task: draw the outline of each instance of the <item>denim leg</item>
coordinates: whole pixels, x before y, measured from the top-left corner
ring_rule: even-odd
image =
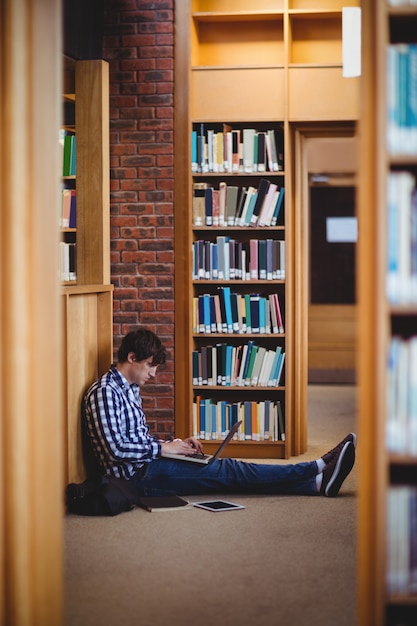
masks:
[[[201,495],[213,493],[231,493],[317,495],[316,478],[318,471],[317,463],[313,461],[286,465],[279,465],[251,463],[232,459],[219,459],[208,465],[161,458],[149,463],[145,475],[134,478],[140,495],[162,495],[166,494],[189,495]]]

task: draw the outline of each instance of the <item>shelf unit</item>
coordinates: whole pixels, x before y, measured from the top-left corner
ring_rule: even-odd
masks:
[[[234,400],[280,399],[285,415],[285,441],[233,441],[229,447],[229,455],[255,458],[268,457],[285,458],[305,452],[306,446],[307,336],[302,317],[308,288],[307,277],[303,275],[304,251],[301,244],[303,228],[301,212],[297,206],[295,144],[298,125],[313,121],[352,121],[358,118],[358,79],[342,79],[342,0],[261,0],[255,4],[247,0],[195,0],[179,3],[176,8],[176,46],[175,89],[176,143],[175,217],[176,361],[176,430],[179,437],[188,436],[192,429],[192,405],[196,395]],[[285,353],[285,372],[279,387],[266,390],[249,387],[225,388],[192,386],[192,353],[202,346],[224,341],[237,345],[248,340],[243,333],[214,335],[193,332],[192,299],[207,292],[213,294],[221,284],[229,285],[240,294],[256,291],[265,296],[273,292],[278,293],[285,323],[284,335],[257,334],[255,340],[266,348],[281,346]],[[191,172],[191,130],[201,124],[207,129],[227,124],[234,129],[253,128],[260,131],[283,128],[285,171],[243,172]],[[223,281],[192,280],[192,243],[199,239],[214,241],[217,236],[228,236],[242,242],[252,238],[285,240],[286,279],[267,281]],[[197,227],[192,220],[193,183],[202,181],[217,189],[220,182],[240,187],[251,185],[258,189],[262,177],[286,189],[279,228],[263,227]],[[208,450],[213,444],[207,440],[203,443]]]
[[[412,379],[417,370],[416,363],[410,360],[412,338],[417,336],[417,303],[407,271],[400,282],[391,262],[397,257],[391,252],[394,232],[393,206],[400,217],[406,215],[407,202],[399,204],[402,192],[391,196],[390,189],[402,174],[417,176],[417,150],[397,142],[397,147],[389,141],[389,112],[394,89],[390,80],[393,75],[388,53],[397,43],[417,44],[417,6],[373,0],[363,4],[363,84],[361,115],[361,181],[359,189],[359,218],[361,229],[359,248],[360,354],[359,359],[359,431],[360,437],[359,458],[361,478],[359,496],[359,561],[358,565],[359,621],[360,626],[406,626],[416,623],[417,615],[416,527],[417,489],[417,433],[408,410],[414,396]],[[405,230],[400,230],[398,244],[403,253],[412,253],[409,237],[412,228],[404,220]],[[399,102],[406,102],[407,88],[400,88]],[[410,554],[414,557],[414,580],[410,579]],[[413,132],[410,126],[405,133],[409,139]],[[417,88],[415,75],[409,84]],[[414,523],[409,513],[414,505]]]
[[[113,287],[110,283],[110,191],[109,172],[109,73],[108,62],[101,60],[74,61],[66,58],[64,64],[64,85],[65,101],[71,103],[72,117],[77,140],[76,161],[77,223],[75,234],[77,254],[77,279],[75,283],[63,284],[61,288],[63,306],[65,418],[67,436],[65,482],[80,482],[86,477],[85,456],[83,451],[80,414],[82,396],[90,384],[107,369],[113,360],[112,297]]]

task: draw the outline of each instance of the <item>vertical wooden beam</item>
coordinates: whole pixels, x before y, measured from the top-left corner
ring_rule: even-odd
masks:
[[[62,485],[62,422],[61,325],[58,286],[58,259],[59,153],[58,134],[61,112],[61,3],[57,0],[30,2],[26,0],[3,0],[0,6],[0,189],[0,299],[1,305],[0,334],[1,351],[0,451],[1,465],[0,494],[3,513],[0,524],[2,568],[1,573],[1,623],[8,626],[59,626],[62,620],[62,528],[63,508]]]

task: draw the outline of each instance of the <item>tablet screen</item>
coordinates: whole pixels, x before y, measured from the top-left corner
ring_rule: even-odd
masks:
[[[215,512],[220,511],[227,511],[241,509],[245,508],[244,506],[230,502],[226,501],[218,500],[209,501],[193,503],[193,506]]]

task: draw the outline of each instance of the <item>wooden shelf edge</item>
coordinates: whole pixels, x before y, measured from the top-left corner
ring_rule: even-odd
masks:
[[[97,293],[110,292],[114,291],[114,285],[110,284],[103,284],[81,285],[77,284],[73,285],[66,284],[61,287],[62,291],[60,292],[65,295],[85,294],[92,293]]]

